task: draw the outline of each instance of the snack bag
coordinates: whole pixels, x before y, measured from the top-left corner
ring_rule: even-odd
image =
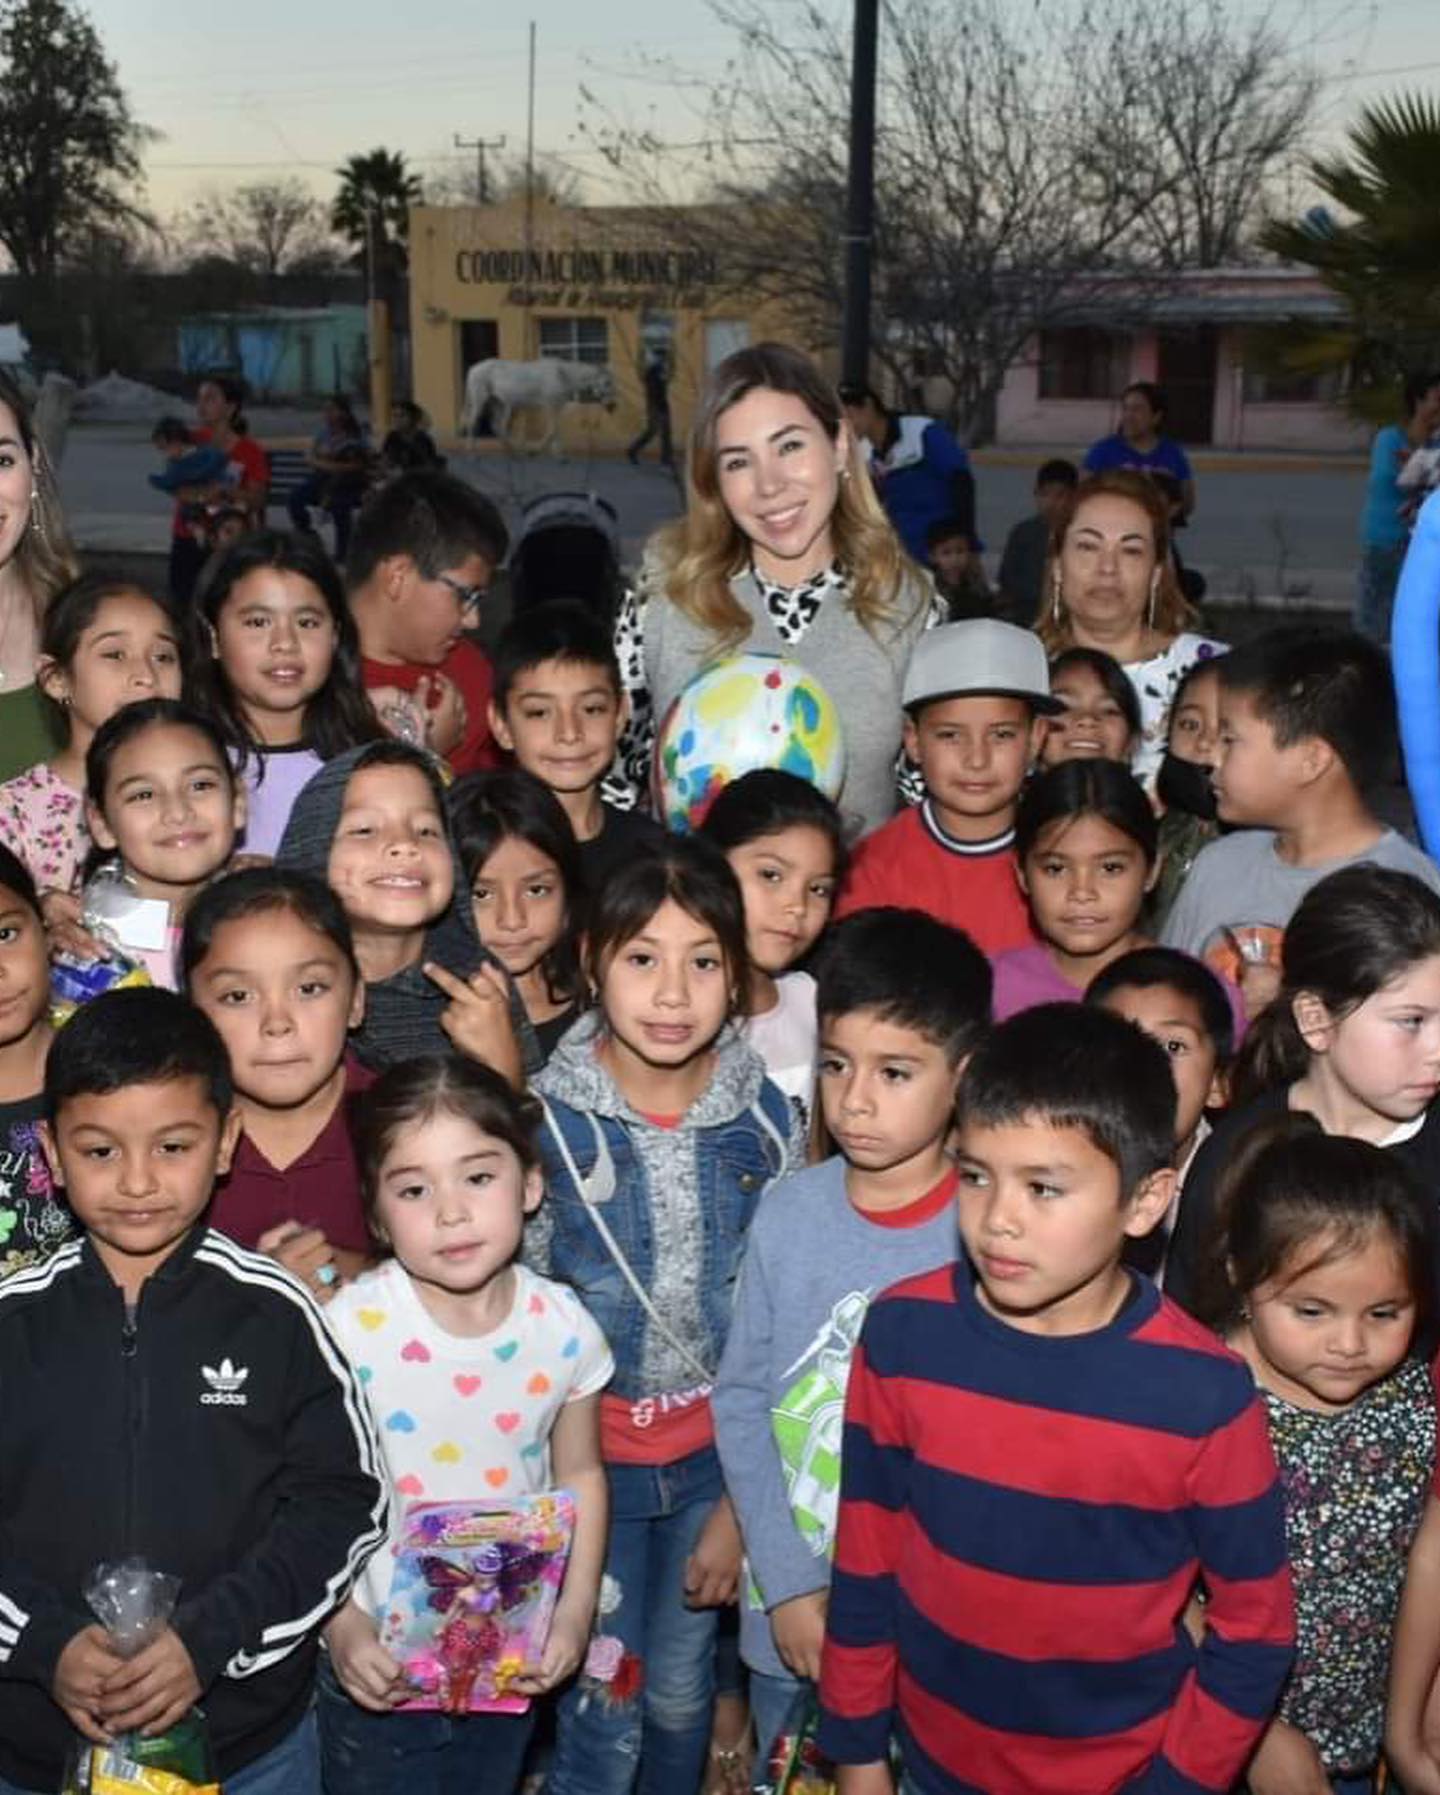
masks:
[[[194,1707],[164,1733],[150,1738],[140,1733],[126,1734],[103,1746],[79,1739],[72,1751],[61,1795],[221,1795],[202,1713]],[[97,1567],[85,1591],[87,1601],[121,1657],[135,1656],[169,1623],[179,1597],[180,1579],[154,1570],[137,1558]]]
[[[813,1688],[807,1686],[797,1696],[765,1762],[757,1762],[754,1795],[834,1795],[836,1780],[835,1768],[820,1754],[816,1738],[819,1721],[818,1698]]]

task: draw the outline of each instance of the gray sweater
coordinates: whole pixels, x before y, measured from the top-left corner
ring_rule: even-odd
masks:
[[[748,569],[732,582],[733,593],[754,621],[750,633],[729,652],[773,654],[796,660],[822,683],[839,709],[846,753],[846,775],[839,802],[846,818],[867,833],[888,819],[896,809],[896,764],[902,733],[901,687],[913,645],[927,625],[931,594],[916,583],[902,586],[889,619],[872,634],[855,617],[845,593],[830,592],[797,645],[787,645],[776,628]],[[680,692],[697,672],[718,658],[716,639],[657,592],[646,601],[643,612],[645,679],[658,723]]]
[[[754,1670],[789,1676],[774,1647],[767,1611],[792,1597],[828,1587],[837,1513],[843,1408],[851,1358],[870,1298],[903,1279],[952,1260],[960,1253],[954,1200],[928,1219],[906,1228],[881,1225],[858,1213],[845,1194],[845,1160],[837,1156],[777,1183],[763,1198],[750,1230],[738,1287],[736,1308],[712,1400],[719,1453],[745,1544],[749,1573],[741,1607],[742,1656]]]

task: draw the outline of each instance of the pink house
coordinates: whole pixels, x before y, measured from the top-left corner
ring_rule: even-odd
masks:
[[[1115,303],[1094,304],[1095,319],[1040,333],[1007,375],[997,401],[995,442],[1001,446],[1085,445],[1115,429],[1118,397],[1131,380],[1157,381],[1171,401],[1165,430],[1188,446],[1223,450],[1318,453],[1365,453],[1371,428],[1348,417],[1339,405],[1339,377],[1278,377],[1246,362],[1246,344],[1258,330],[1282,330],[1293,321],[1330,322],[1342,316],[1337,300],[1312,274],[1290,267],[1188,271],[1168,277],[1164,290],[1138,295],[1117,277]]]

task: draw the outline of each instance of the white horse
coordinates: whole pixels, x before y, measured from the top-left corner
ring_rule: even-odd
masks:
[[[608,366],[549,358],[525,362],[490,358],[472,365],[465,376],[464,399],[459,428],[462,435],[472,435],[488,411],[491,415],[491,426],[498,439],[507,443],[514,410],[530,406],[547,413],[547,427],[536,453],[549,453],[555,445],[562,410],[568,403],[599,403],[614,409],[614,378]]]

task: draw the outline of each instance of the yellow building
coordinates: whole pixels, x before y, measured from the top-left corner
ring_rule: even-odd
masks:
[[[615,405],[575,404],[565,407],[560,441],[567,452],[618,452],[641,431],[646,420],[643,371],[650,354],[663,351],[669,372],[669,408],[678,450],[707,374],[724,356],[752,341],[787,333],[773,309],[746,305],[724,289],[716,254],[706,246],[701,213],[668,214],[640,208],[573,208],[537,202],[527,238],[526,206],[518,200],[493,207],[413,207],[409,233],[413,393],[441,435],[453,435],[459,423],[465,370],[489,356],[518,361],[549,357],[608,365],[615,383]],[[537,432],[536,420],[519,417],[511,434],[517,442]]]

